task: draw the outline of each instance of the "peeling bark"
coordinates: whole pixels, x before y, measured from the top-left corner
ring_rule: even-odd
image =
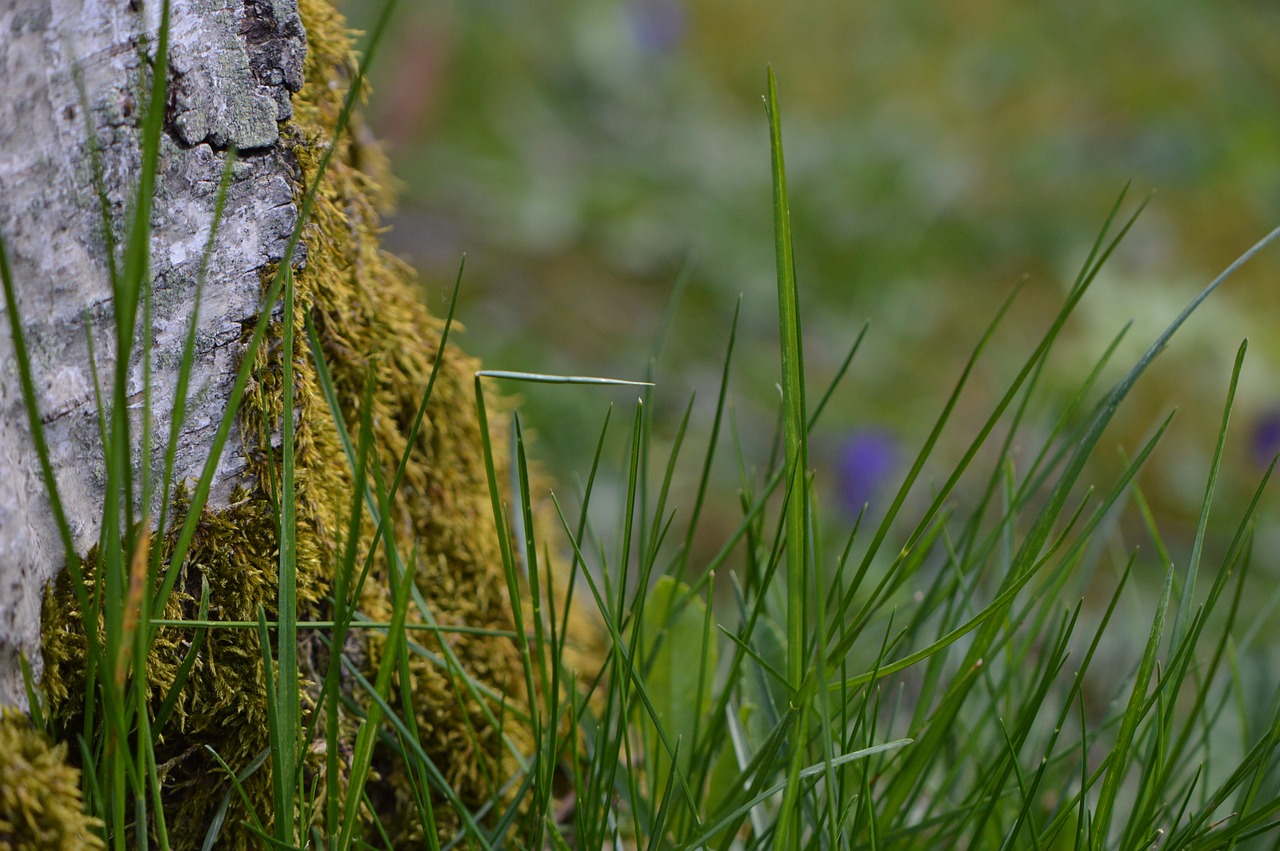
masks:
[[[99,141],[106,194],[116,239],[121,242],[141,159],[138,129],[142,87],[157,34],[159,3],[128,4],[114,0],[13,0],[0,13],[0,56],[5,92],[0,98],[0,233],[5,240],[55,474],[78,550],[94,545],[100,529],[105,471],[86,330],[92,335],[98,376],[107,383],[115,364],[109,266],[89,140]],[[175,480],[197,478],[222,415],[238,362],[243,328],[258,315],[263,267],[280,260],[296,219],[296,169],[279,145],[279,123],[293,114],[289,96],[301,86],[305,39],[295,0],[196,0],[173,4],[169,106],[157,180],[153,219],[152,475],[160,476],[179,361],[228,147],[241,149],[204,287],[187,417],[178,443]],[[19,653],[39,669],[39,615],[45,587],[64,562],[21,394],[7,315],[0,319],[0,703],[24,704]],[[218,468],[209,505],[223,505],[246,467],[235,431]],[[142,361],[134,355],[128,389],[140,401],[143,385]]]

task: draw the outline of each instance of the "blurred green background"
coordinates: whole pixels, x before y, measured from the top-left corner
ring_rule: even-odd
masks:
[[[1028,282],[981,367],[931,474],[940,480],[1046,329],[1119,192],[1131,181],[1127,210],[1157,193],[1073,320],[1046,377],[1049,401],[1035,419],[1048,423],[1126,320],[1135,322],[1108,375],[1117,378],[1194,294],[1280,219],[1280,6],[1243,0],[1029,3],[998,0],[773,3],[760,0],[484,0],[402,4],[372,74],[371,128],[386,144],[402,187],[386,244],[418,267],[438,313],[465,251],[462,345],[494,368],[641,378],[678,271],[692,257],[692,271],[657,373],[660,429],[670,430],[694,389],[697,427],[707,428],[735,301],[744,298],[732,408],[750,454],[765,457],[776,411],[777,337],[768,142],[761,97],[769,62],[778,73],[812,396],[826,385],[864,321],[868,338],[815,438],[814,459],[827,506],[846,514],[906,469],[984,327],[1019,280]],[[1195,316],[1143,380],[1101,445],[1096,481],[1107,486],[1121,447],[1130,454],[1173,407],[1180,410],[1142,483],[1175,543],[1192,534],[1234,355],[1243,337],[1251,341],[1228,448],[1219,528],[1226,535],[1280,441],[1276,283],[1280,251],[1271,251],[1238,275]],[[553,473],[584,469],[604,410],[600,394],[524,392],[524,410]],[[1264,508],[1261,541],[1280,554],[1275,510]],[[354,26],[368,29],[375,0],[345,6]],[[1134,523],[1124,543],[1147,543]],[[1019,445],[1036,450],[1034,429]],[[729,488],[737,472],[722,463]]]

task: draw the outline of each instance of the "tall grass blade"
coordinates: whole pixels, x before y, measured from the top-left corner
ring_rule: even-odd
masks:
[[[273,769],[281,774],[279,783],[290,792],[285,803],[288,809],[278,808],[275,814],[275,837],[281,844],[293,844],[296,800],[292,792],[297,782],[298,748],[301,719],[297,649],[297,531],[295,485],[294,325],[295,291],[292,270],[286,266],[284,276],[284,303],[281,360],[282,371],[281,474],[279,501],[277,628],[276,636],[278,669],[276,703],[279,752],[273,762]]]
[[[1128,704],[1122,718],[1119,736],[1109,755],[1110,760],[1093,819],[1093,848],[1100,849],[1106,847],[1110,826],[1120,793],[1120,788],[1130,763],[1131,750],[1138,726],[1145,714],[1148,684],[1155,669],[1157,652],[1163,635],[1164,623],[1172,590],[1174,575],[1172,568],[1167,573],[1142,659],[1137,672]]]
[[[384,715],[395,715],[388,712],[386,701],[391,685],[391,677],[398,667],[397,657],[404,651],[404,625],[409,603],[408,589],[413,585],[416,560],[411,557],[394,590],[392,621],[388,630],[382,658],[371,694],[374,700],[358,732],[351,759],[347,795],[337,847],[347,848],[354,839],[361,797],[371,768],[375,739]]]
[[[784,430],[786,450],[785,475],[791,495],[787,508],[787,593],[788,677],[796,688],[804,676],[805,566],[807,558],[808,496],[803,481],[808,469],[808,434],[805,398],[803,352],[787,189],[775,75],[771,67],[768,72],[768,91],[766,106],[769,123],[773,181],[773,203],[779,315],[782,358],[782,379]]]

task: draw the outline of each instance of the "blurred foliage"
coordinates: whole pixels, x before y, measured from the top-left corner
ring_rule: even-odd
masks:
[[[698,388],[700,411],[712,403],[734,301],[743,292],[743,337],[734,388],[739,426],[765,448],[774,422],[777,357],[767,136],[761,100],[766,62],[779,72],[810,380],[826,382],[863,322],[872,321],[867,341],[816,442],[815,466],[841,467],[842,446],[864,432],[897,434],[910,459],[985,324],[1020,278],[1028,281],[952,431],[957,445],[968,440],[1068,289],[1111,203],[1129,181],[1132,200],[1159,191],[1083,306],[1046,377],[1052,397],[1066,399],[1127,319],[1135,323],[1114,362],[1114,375],[1127,366],[1202,285],[1280,221],[1279,7],[1262,2],[1184,0],[1029,4],[1007,1],[776,4],[757,0],[482,0],[402,5],[396,34],[373,73],[373,130],[386,140],[404,186],[389,245],[423,268],[440,298],[465,250],[468,346],[494,367],[640,376],[677,272],[690,255],[696,262],[658,373],[673,415],[689,387]],[[1133,450],[1172,406],[1181,410],[1144,483],[1158,512],[1184,525],[1194,523],[1235,349],[1245,335],[1252,339],[1225,468],[1226,498],[1235,506],[1255,487],[1279,398],[1275,284],[1280,258],[1273,252],[1254,263],[1211,300],[1146,377],[1102,446]],[[560,394],[527,402],[551,457],[580,457],[599,420],[599,400]],[[357,26],[371,17],[362,0],[348,7]]]

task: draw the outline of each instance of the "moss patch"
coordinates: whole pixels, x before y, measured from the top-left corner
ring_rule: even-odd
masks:
[[[0,711],[0,847],[17,851],[74,851],[102,848],[104,844],[91,832],[100,823],[82,813],[79,770],[67,764],[65,744],[53,745],[47,738],[32,727],[28,718],[15,710],[5,708]]]

